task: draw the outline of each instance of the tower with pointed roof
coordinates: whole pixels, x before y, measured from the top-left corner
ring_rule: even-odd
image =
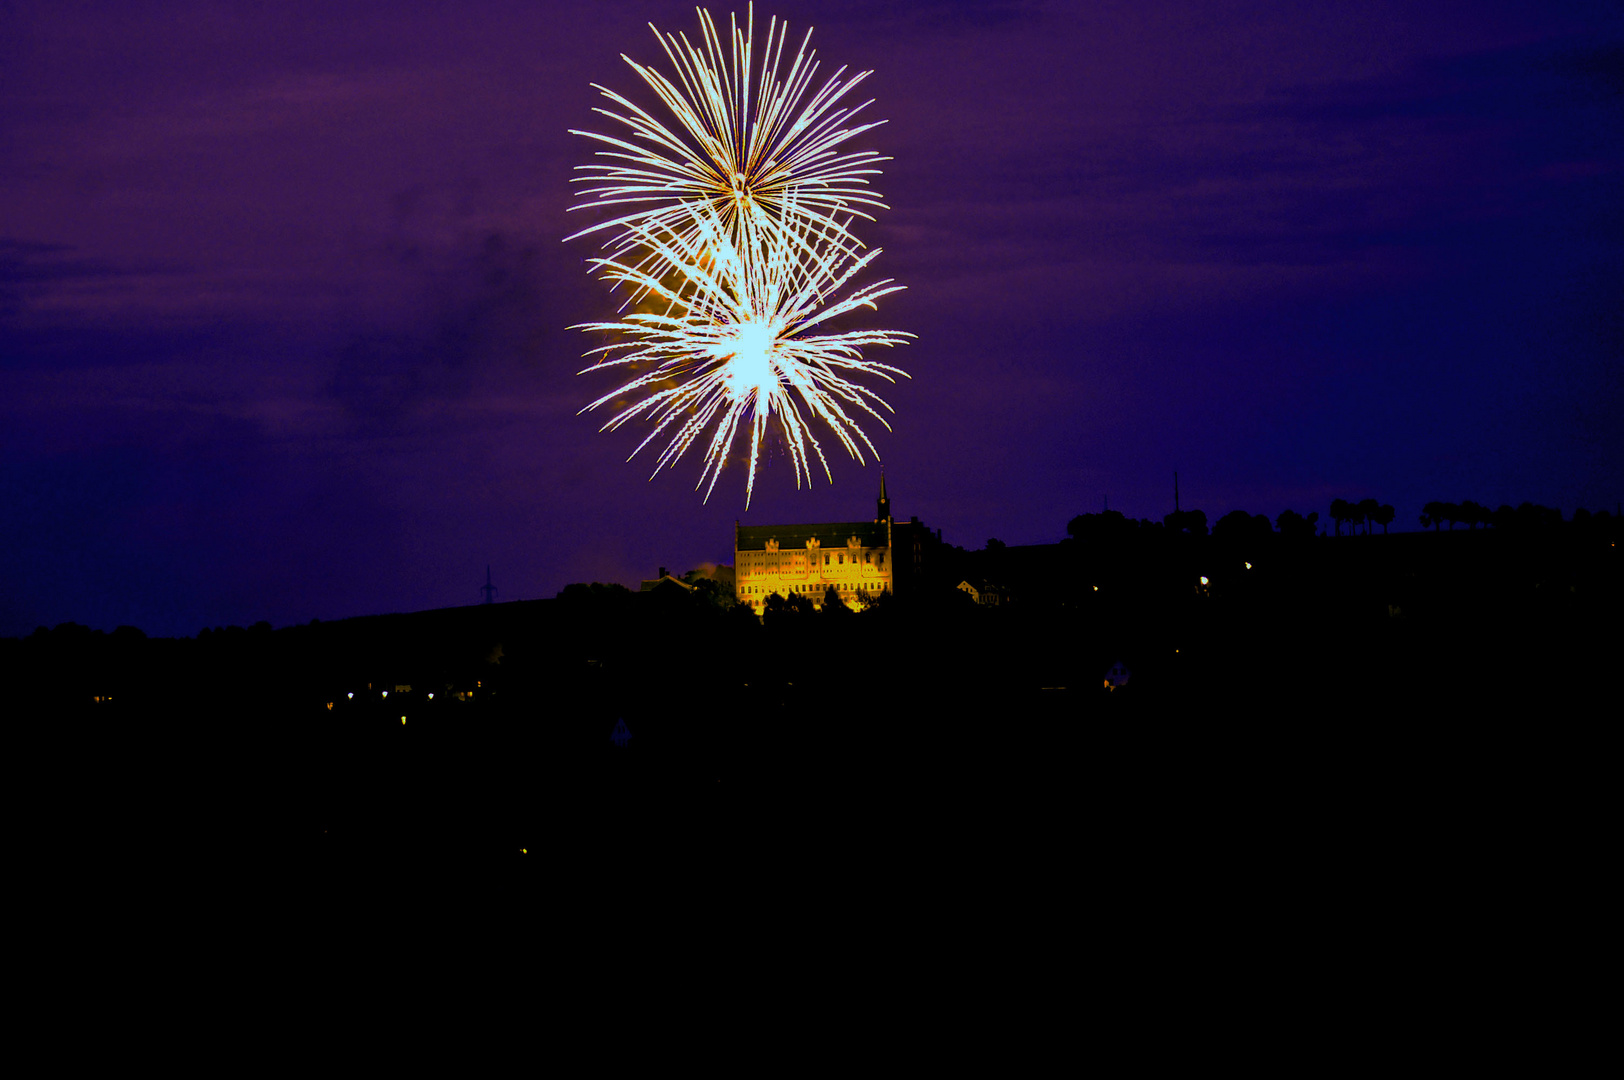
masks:
[[[745,526],[735,522],[735,593],[737,601],[760,614],[769,595],[802,595],[818,608],[831,587],[847,605],[893,593],[918,577],[923,547],[932,537],[916,520],[897,524],[893,519],[885,478],[882,471],[874,521],[814,524]]]

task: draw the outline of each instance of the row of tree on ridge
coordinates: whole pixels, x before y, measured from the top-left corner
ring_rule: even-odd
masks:
[[[1288,508],[1272,520],[1265,515],[1236,510],[1222,516],[1209,528],[1207,515],[1199,509],[1169,513],[1159,522],[1148,519],[1135,521],[1116,511],[1078,515],[1067,524],[1067,536],[1076,541],[1109,541],[1143,529],[1234,539],[1276,534],[1294,538],[1322,535],[1317,511],[1304,515]],[[1436,531],[1442,526],[1492,527],[1504,531],[1535,531],[1569,526],[1584,529],[1594,525],[1607,531],[1615,518],[1605,509],[1594,514],[1580,507],[1569,522],[1564,520],[1561,510],[1525,502],[1515,508],[1505,504],[1494,510],[1469,500],[1460,503],[1428,502],[1419,516],[1421,526]],[[1394,506],[1369,498],[1353,501],[1338,498],[1331,501],[1329,512],[1332,535],[1371,533],[1373,526],[1380,526],[1385,535],[1396,517]],[[990,539],[988,548],[1002,548],[1003,543]]]

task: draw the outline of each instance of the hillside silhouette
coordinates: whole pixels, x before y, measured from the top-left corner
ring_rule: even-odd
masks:
[[[174,856],[230,848],[317,873],[396,864],[494,867],[537,848],[578,869],[633,851],[660,860],[698,835],[775,825],[805,839],[834,837],[877,858],[886,830],[929,810],[928,846],[993,822],[1020,851],[1054,842],[1079,800],[1130,814],[1129,831],[1166,828],[1201,808],[1247,819],[1272,807],[1319,828],[1358,804],[1391,826],[1437,799],[1468,797],[1483,785],[1588,775],[1600,717],[1616,706],[1620,569],[1617,522],[1600,514],[1569,523],[1532,513],[1477,528],[1394,534],[1314,535],[1314,516],[1225,514],[1209,528],[1189,510],[1162,522],[1135,522],[1113,513],[1075,517],[1057,544],[933,551],[926,585],[909,601],[884,596],[862,608],[775,599],[760,620],[712,587],[633,592],[604,583],[566,587],[556,598],[282,627],[218,628],[178,641],[66,624],[0,643],[20,717],[61,789],[51,828],[139,838]],[[969,580],[989,602],[977,603],[958,585]],[[1386,792],[1372,810],[1367,784]]]

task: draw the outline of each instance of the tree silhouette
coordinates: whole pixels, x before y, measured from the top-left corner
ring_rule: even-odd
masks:
[[[983,569],[986,574],[995,578],[1001,578],[1003,573],[1004,555],[1007,546],[1001,541],[995,538],[989,538],[985,544]]]
[[[1372,516],[1372,520],[1383,528],[1384,535],[1388,535],[1388,527],[1395,518],[1395,508],[1389,504],[1382,504]]]
[[[595,582],[589,584],[585,583],[573,583],[565,586],[557,595],[557,599],[568,605],[593,606],[626,603],[633,595],[623,584]]]
[[[1329,511],[1329,515],[1335,524],[1335,532],[1337,536],[1341,536],[1341,529],[1343,521],[1351,521],[1353,514],[1353,509],[1346,499],[1337,498],[1332,500]]]
[[[1536,529],[1560,527],[1563,522],[1561,510],[1525,502],[1517,506],[1518,525]]]
[[[1212,535],[1218,539],[1238,539],[1246,534],[1250,524],[1250,516],[1245,510],[1234,510],[1220,517],[1212,526]]]
[[[1176,511],[1164,516],[1163,525],[1169,532],[1186,532],[1198,536],[1208,535],[1207,517],[1203,511],[1196,509],[1189,511]]]
[[[1276,518],[1276,525],[1280,534],[1285,537],[1311,537],[1315,535],[1315,526],[1319,517],[1318,512],[1312,512],[1305,518],[1293,510],[1287,508]]]
[[[698,606],[725,608],[733,606],[736,602],[732,591],[725,588],[714,579],[706,577],[695,577],[692,583],[694,587],[692,597]]]
[[[1075,517],[1067,524],[1067,533],[1071,538],[1080,542],[1108,543],[1131,536],[1139,526],[1118,511],[1105,511],[1099,514],[1086,514]]]
[[[763,603],[763,618],[765,622],[789,618],[796,618],[813,615],[815,608],[810,598],[802,594],[792,594],[786,595],[775,592],[766,597]]]
[[[1252,515],[1243,510],[1234,510],[1222,517],[1213,525],[1212,534],[1215,539],[1237,540],[1255,539],[1273,534],[1273,528],[1268,518],[1262,515]]]
[[[835,586],[831,585],[826,588],[821,607],[822,613],[829,617],[836,618],[853,614],[849,606],[842,600],[838,591]]]
[[[1503,504],[1487,516],[1487,522],[1499,530],[1521,532],[1531,532],[1560,527],[1563,522],[1560,510],[1525,501],[1516,508]],[[1580,520],[1580,511],[1576,511],[1574,517],[1575,524]]]
[[[888,591],[881,591],[871,594],[860,594],[865,600],[860,613],[866,615],[879,616],[891,610],[895,603],[894,594]]]
[[[1379,512],[1380,504],[1373,498],[1366,498],[1359,501],[1355,509],[1359,517],[1364,522],[1366,535],[1370,535],[1370,526],[1373,519]]]

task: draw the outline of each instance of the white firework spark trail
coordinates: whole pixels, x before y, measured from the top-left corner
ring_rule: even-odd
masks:
[[[726,49],[709,14],[701,9],[701,48],[652,28],[676,71],[675,82],[622,56],[673,114],[669,124],[604,86],[595,87],[623,111],[595,109],[630,129],[627,139],[575,130],[614,149],[597,151],[605,161],[580,167],[590,200],[572,208],[613,207],[616,216],[565,239],[608,231],[604,256],[590,260],[613,288],[629,287],[619,320],[578,326],[619,338],[586,354],[600,357],[586,372],[621,367],[639,374],[581,411],[617,402],[605,431],[642,418],[655,425],[632,455],[669,433],[654,470],[675,465],[696,442],[705,445],[700,483],[707,502],[742,426],[750,429],[748,508],[762,444],[776,415],[799,484],[811,481],[813,455],[832,482],[829,465],[811,422],[825,422],[853,458],[879,454],[857,421],[863,413],[890,427],[878,410],[892,407],[855,378],[871,375],[894,383],[901,369],[862,358],[863,347],[904,345],[914,334],[884,330],[812,333],[829,321],[904,288],[888,280],[853,288],[851,280],[881,253],[867,251],[849,229],[852,221],[884,206],[866,180],[885,159],[872,151],[847,151],[842,145],[879,125],[853,121],[870,102],[844,104],[869,71],[847,79],[843,67],[813,91],[818,65],[807,34],[782,78],[788,27],[771,19],[759,70],[756,74],[753,6],[743,29],[731,18]]]
[[[859,308],[875,309],[878,298],[905,288],[886,278],[839,295],[880,252],[879,248],[856,258],[841,244],[839,228],[802,231],[792,245],[772,233],[755,234],[753,246],[741,249],[709,203],[689,208],[685,224],[639,222],[632,226],[637,245],[657,254],[662,264],[684,268],[674,284],[612,257],[592,260],[608,279],[667,301],[666,311],[630,313],[620,321],[582,324],[577,329],[613,333],[622,339],[588,352],[602,358],[585,372],[630,365],[652,368],[584,408],[583,413],[646,389],[653,392],[613,416],[601,430],[613,430],[640,416],[654,422],[654,429],[633,452],[633,457],[668,430],[672,433],[653,470],[674,465],[714,425],[704,451],[705,465],[698,484],[709,498],[741,426],[749,424],[750,445],[746,508],[750,502],[761,443],[776,415],[795,470],[797,486],[812,479],[810,450],[832,483],[827,459],[809,421],[823,420],[854,459],[863,462],[862,446],[879,456],[854,415],[864,413],[891,429],[876,407],[894,411],[879,395],[851,378],[870,374],[894,383],[903,370],[862,357],[862,347],[903,345],[915,335],[890,329],[810,333],[828,321]]]
[[[698,201],[708,203],[743,247],[747,229],[785,227],[793,231],[805,226],[833,232],[836,242],[854,248],[862,246],[841,223],[855,216],[872,219],[864,208],[886,208],[866,178],[881,172],[872,166],[887,159],[872,151],[841,152],[841,145],[884,122],[853,123],[870,101],[848,106],[845,99],[872,71],[846,78],[843,66],[809,96],[819,66],[806,34],[786,73],[779,78],[789,27],[770,19],[758,77],[752,79],[755,45],[753,5],[742,30],[732,16],[726,49],[708,12],[700,11],[702,47],[694,47],[683,34],[667,35],[650,26],[675,69],[676,81],[622,56],[668,108],[675,123],[664,122],[615,91],[593,85],[622,111],[594,109],[628,128],[629,139],[575,129],[571,132],[614,147],[597,153],[607,161],[581,166],[576,181],[593,185],[580,193],[595,198],[570,209],[610,206],[635,208],[567,238],[617,229],[605,246],[619,259],[638,245],[636,223],[667,230],[688,226],[687,207]]]

